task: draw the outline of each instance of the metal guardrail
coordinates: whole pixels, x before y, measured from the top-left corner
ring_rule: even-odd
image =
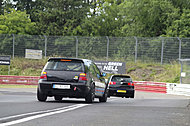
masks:
[[[166,83],[162,82],[157,82],[143,81],[134,81],[135,89],[135,90],[142,91],[150,92],[159,93],[166,93],[167,91]]]
[[[39,77],[33,76],[0,76],[0,84],[10,84],[27,85],[38,85],[38,81]],[[138,81],[134,81],[135,89],[135,90],[144,91],[151,92],[162,93],[166,93],[166,83],[158,82]]]
[[[9,84],[24,85],[37,85],[38,83],[38,81],[39,77],[33,76],[11,76],[1,75],[0,78],[0,84]]]
[[[168,83],[160,82],[142,81],[135,81],[134,80],[135,90],[140,91],[150,92],[159,93],[171,94],[175,95],[179,95],[190,96],[190,84],[178,84]],[[38,81],[39,77],[37,76],[14,76],[0,75],[0,84],[8,84],[25,85],[38,85]]]

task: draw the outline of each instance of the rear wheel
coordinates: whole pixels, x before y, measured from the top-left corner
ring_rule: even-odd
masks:
[[[38,101],[45,102],[47,98],[47,95],[46,95],[39,91],[39,87],[37,90],[37,97]]]
[[[62,100],[62,96],[54,96],[54,99],[57,101],[61,101]]]
[[[88,103],[92,103],[94,101],[95,95],[95,86],[93,85],[90,91],[90,92],[85,99],[86,102]]]
[[[107,90],[106,90],[102,98],[101,96],[99,99],[99,102],[106,102],[107,100],[108,94]]]
[[[134,94],[133,93],[130,97],[130,98],[134,98]]]

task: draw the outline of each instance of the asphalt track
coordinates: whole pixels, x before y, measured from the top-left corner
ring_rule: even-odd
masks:
[[[48,98],[47,102],[38,102],[36,99],[36,89],[32,88],[9,88],[0,88],[0,126],[6,126],[10,125],[19,126],[80,126],[190,126],[190,97],[184,96],[178,96],[158,93],[154,93],[142,92],[136,91],[134,99],[121,98],[113,97],[109,98],[106,103],[99,103],[97,98],[93,104],[86,104],[84,99],[71,99],[65,98],[61,101],[56,101],[52,98]]]

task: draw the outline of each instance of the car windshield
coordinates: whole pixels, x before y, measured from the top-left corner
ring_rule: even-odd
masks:
[[[80,61],[74,61],[76,60],[72,61],[73,60],[69,61],[54,60],[51,60],[46,64],[45,69],[46,70],[50,70],[65,71],[73,71],[82,72],[84,71],[84,67],[82,62]]]
[[[110,81],[121,82],[132,82],[132,79],[128,76],[116,76],[112,77],[112,80]]]

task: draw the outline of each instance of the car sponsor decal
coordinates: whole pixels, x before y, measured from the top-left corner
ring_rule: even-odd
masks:
[[[103,94],[104,94],[104,89],[102,88],[97,88],[95,89],[96,93]]]

